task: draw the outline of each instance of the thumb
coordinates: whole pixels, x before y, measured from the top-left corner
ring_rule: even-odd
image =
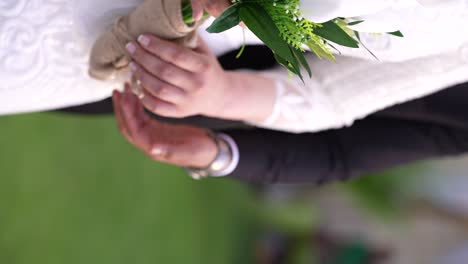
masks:
[[[201,0],[203,3],[203,5],[207,12],[211,15],[215,17],[217,17],[223,13],[231,4],[229,0]]]
[[[194,21],[198,21],[202,19],[204,10],[203,4],[201,1],[203,0],[192,0],[191,3],[192,9],[192,13],[193,19]]]

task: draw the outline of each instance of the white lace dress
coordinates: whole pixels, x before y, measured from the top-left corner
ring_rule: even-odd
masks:
[[[135,0],[115,1],[117,9],[110,14],[103,13],[109,9],[99,10],[100,3],[110,1],[68,0],[0,0],[0,114],[19,113],[46,110],[92,102],[109,97],[112,90],[119,83],[99,82],[88,77],[88,58],[91,45],[91,36],[102,30],[111,23],[112,19],[118,12],[129,12],[122,9],[123,3],[136,2]]]

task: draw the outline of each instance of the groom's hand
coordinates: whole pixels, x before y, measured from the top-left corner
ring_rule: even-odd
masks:
[[[206,130],[189,126],[166,124],[150,118],[144,111],[143,107],[136,96],[131,91],[127,84],[124,93],[115,91],[113,96],[115,113],[119,129],[128,141],[146,154],[154,160],[168,163],[179,166],[199,168],[205,168],[214,160],[217,154],[217,145],[213,139]]]

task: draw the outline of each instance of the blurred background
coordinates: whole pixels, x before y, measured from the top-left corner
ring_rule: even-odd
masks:
[[[189,263],[218,264],[222,263],[285,264],[453,264],[468,263],[468,160],[461,159],[421,163],[375,175],[366,176],[356,181],[319,187],[300,185],[253,186],[227,179],[213,179],[197,182],[188,178],[183,170],[153,162],[131,147],[118,133],[112,116],[86,117],[55,113],[0,117],[0,263],[15,264],[52,264]]]

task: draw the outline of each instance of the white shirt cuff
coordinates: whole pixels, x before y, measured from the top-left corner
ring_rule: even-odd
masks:
[[[213,177],[224,177],[230,174],[237,168],[240,158],[239,149],[236,143],[233,139],[233,138],[226,134],[221,133],[217,135],[220,139],[224,140],[228,145],[230,149],[232,156],[232,158],[230,164],[223,170],[219,172],[214,175],[210,175]]]

